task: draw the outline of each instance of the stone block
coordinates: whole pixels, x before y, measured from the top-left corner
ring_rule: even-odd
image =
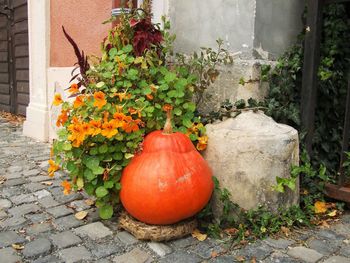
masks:
[[[71,208],[66,207],[65,205],[60,205],[62,206],[58,206],[48,209],[47,212],[54,216],[56,218],[57,218],[71,214],[74,212]]]
[[[274,248],[281,249],[285,249],[289,246],[295,243],[295,241],[283,239],[273,239],[269,237],[263,241],[270,246]]]
[[[55,226],[56,224],[57,229],[62,230],[67,230],[72,228],[77,227],[83,224],[84,222],[84,221],[76,219],[73,214],[68,216],[63,217],[59,218],[56,218],[54,221]]]
[[[164,256],[171,253],[172,251],[172,249],[168,246],[162,243],[156,242],[150,242],[149,244],[148,242],[148,247],[159,256],[161,257],[165,257]]]
[[[135,248],[129,252],[126,253],[119,256],[117,256],[113,258],[113,262],[122,263],[143,263],[147,262],[150,258],[150,255],[149,255],[144,251],[138,248]]]
[[[49,222],[45,222],[43,223],[36,223],[29,227],[26,232],[30,235],[33,236],[37,235],[41,233],[47,232],[51,230],[52,230],[52,226]]]
[[[16,255],[15,251],[11,248],[3,248],[5,249],[0,249],[0,256],[1,262],[12,263],[16,263],[21,262],[21,258],[17,255]]]
[[[289,249],[287,254],[292,257],[309,263],[314,263],[321,259],[324,256],[315,250],[304,247],[294,247]]]
[[[59,248],[64,248],[79,244],[80,243],[83,241],[77,236],[70,231],[66,231],[64,232],[63,232],[53,235],[50,237],[54,245],[58,247]]]
[[[24,204],[14,207],[10,209],[9,208],[9,213],[15,216],[20,216],[25,215],[29,213],[32,213],[40,211],[40,207],[38,205],[31,203],[29,204]]]
[[[20,194],[22,195],[17,195],[10,198],[13,203],[17,205],[21,205],[19,204],[34,202],[36,199],[34,195],[32,194]]]
[[[79,262],[83,260],[90,262],[92,256],[90,252],[83,246],[79,246],[81,247],[73,247],[69,248],[59,251],[60,258],[66,263],[72,263]]]
[[[0,210],[8,208],[10,208],[12,205],[11,201],[7,199],[0,199]]]
[[[51,195],[49,196],[44,197],[41,199],[39,199],[40,206],[41,205],[46,208],[55,207],[53,206],[58,206],[59,204]]]
[[[228,119],[219,123],[207,125],[207,133],[209,140],[207,149],[204,153],[204,157],[208,162],[213,171],[214,176],[218,178],[221,187],[227,188],[230,193],[232,201],[245,209],[250,209],[255,208],[262,204],[266,205],[272,210],[276,211],[280,207],[284,207],[298,204],[299,198],[299,182],[297,179],[295,192],[287,188],[284,193],[279,193],[272,188],[276,183],[276,177],[286,178],[290,178],[290,170],[292,165],[298,165],[299,159],[299,149],[298,134],[295,129],[286,125],[276,123],[273,119],[260,112],[247,111],[238,115],[237,117]],[[216,201],[214,206],[217,214],[220,207],[220,203]]]
[[[120,241],[127,245],[131,245],[137,243],[138,241],[134,236],[129,233],[125,231],[120,231],[122,232],[118,232],[116,236]]]
[[[24,256],[24,257],[28,258],[35,257],[42,255],[44,255],[50,252],[52,246],[49,240],[45,238],[39,238],[25,245],[25,247],[22,252]]]
[[[329,258],[324,261],[323,263],[350,263],[350,259],[348,258],[343,257],[339,256],[333,256]]]
[[[9,246],[14,243],[21,243],[25,242],[25,239],[17,234],[15,231],[3,231],[5,232],[0,232],[0,247],[5,247]]]
[[[164,257],[159,260],[159,263],[183,263],[187,262],[196,263],[203,262],[203,259],[200,257],[192,253],[181,250],[179,250],[175,252]]]
[[[100,239],[113,234],[111,230],[105,226],[100,222],[94,222],[96,223],[91,223],[80,227],[75,229],[74,231],[80,236],[84,237],[88,236],[90,239],[95,240]]]

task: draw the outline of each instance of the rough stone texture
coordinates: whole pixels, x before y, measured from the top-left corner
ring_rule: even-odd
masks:
[[[318,261],[319,260],[323,257],[323,255],[314,250],[308,248],[302,247],[294,247],[290,249],[289,248],[288,255],[290,256],[304,261],[307,262],[313,263]]]
[[[37,235],[44,232],[48,232],[48,231],[52,230],[52,225],[50,223],[46,222],[42,223],[38,223],[34,224],[26,230],[26,233],[30,235]]]
[[[10,201],[7,199],[0,199],[0,209],[10,208],[12,204],[11,201]]]
[[[328,242],[325,240],[313,239],[308,242],[308,247],[315,250],[324,255],[329,255],[333,253],[339,249],[341,243],[339,242],[333,241],[335,242]]]
[[[0,256],[1,262],[12,263],[17,263],[21,261],[21,257],[18,256],[12,248],[3,248],[5,249],[0,249]]]
[[[14,196],[10,198],[13,203],[17,205],[19,205],[25,203],[30,203],[36,200],[35,196],[32,194],[21,194],[23,195]]]
[[[20,236],[14,231],[5,231],[0,233],[0,247],[5,247],[9,246],[14,243],[22,243],[26,240]]]
[[[93,240],[95,240],[106,237],[107,236],[112,235],[112,231],[101,223],[102,222],[94,222],[96,223],[91,223],[87,225],[85,225],[75,229],[75,232],[79,235],[85,237],[83,236],[87,236]]]
[[[122,232],[117,233],[117,235],[116,235],[119,240],[128,245],[131,245],[136,243],[139,241],[136,238],[127,232],[126,231],[122,231]]]
[[[350,263],[350,259],[348,258],[343,257],[339,256],[333,256],[324,261],[324,263]]]
[[[56,218],[57,218],[71,214],[74,212],[71,208],[66,207],[65,205],[60,205],[62,206],[58,206],[53,208],[48,209],[47,211]]]
[[[203,260],[202,258],[192,253],[181,250],[180,250],[166,256],[159,261],[161,263],[172,263],[189,262],[194,263],[198,262],[202,262]]]
[[[31,243],[26,244],[24,250],[22,251],[23,255],[27,258],[35,257],[41,255],[49,253],[51,249],[51,244],[49,240],[44,238],[40,238],[35,240],[30,242]]]
[[[295,243],[295,242],[291,240],[281,239],[277,239],[267,238],[267,239],[263,241],[272,247],[279,249],[285,249]]]
[[[286,125],[278,124],[269,117],[260,112],[256,113],[250,111],[240,114],[235,118],[231,118],[217,124],[207,125],[207,132],[209,139],[209,143],[207,149],[204,154],[205,159],[209,162],[214,174],[222,185],[229,190],[233,202],[246,209],[256,208],[260,204],[265,204],[274,210],[281,206],[286,206],[297,204],[299,199],[299,190],[293,191],[286,189],[285,193],[279,193],[273,190],[272,186],[276,184],[276,177],[290,178],[290,165],[297,165],[299,148],[297,131],[293,128]],[[299,189],[297,181],[296,189]],[[216,201],[216,207],[219,205]]]
[[[54,224],[56,225],[59,230],[65,230],[70,229],[74,227],[77,227],[83,224],[83,221],[79,220],[74,217],[74,215],[70,215],[68,216],[67,216],[55,219]]]
[[[172,252],[172,249],[168,246],[162,243],[154,242],[150,242],[149,244],[148,242],[148,247],[155,252],[158,256],[162,257]]]
[[[80,238],[71,232],[70,231],[67,231],[63,232],[53,235],[50,237],[54,245],[58,247],[59,248],[64,248],[68,247],[81,243],[82,241]]]
[[[67,263],[72,263],[77,262],[83,260],[90,260],[92,256],[90,252],[83,246],[79,247],[74,247],[65,249],[59,252],[60,257]]]
[[[129,252],[122,255],[118,256],[113,259],[113,262],[122,263],[145,263],[150,257],[145,251],[141,250],[138,248],[134,248],[133,250]]]

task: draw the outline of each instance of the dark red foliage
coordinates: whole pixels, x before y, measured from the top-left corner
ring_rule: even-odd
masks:
[[[153,45],[157,46],[162,42],[163,38],[161,32],[157,29],[155,28],[150,19],[143,19],[139,20],[131,19],[130,21],[130,25],[134,30],[134,34],[133,45],[134,51],[137,56],[141,56],[145,50],[150,48],[152,44]]]

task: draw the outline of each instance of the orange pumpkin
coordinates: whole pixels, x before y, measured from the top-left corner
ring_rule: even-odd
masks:
[[[173,133],[171,127],[171,114],[168,110],[168,116],[164,131],[155,131],[147,135],[145,139],[142,153],[135,156],[128,166],[124,169],[121,180],[122,188],[120,194],[121,201],[125,209],[135,218],[145,223],[162,225],[167,224],[172,224],[192,216],[199,212],[206,205],[210,198],[213,190],[212,172],[205,160],[197,151],[190,140],[187,136],[179,132]]]

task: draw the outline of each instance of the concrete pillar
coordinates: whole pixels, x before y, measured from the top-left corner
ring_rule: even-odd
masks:
[[[204,1],[198,0],[185,1],[169,0],[169,15],[173,33],[176,33],[175,49],[180,52],[191,53],[201,47],[216,47],[216,39],[220,38],[224,40],[225,46],[234,55],[235,61],[233,65],[221,68],[222,73],[214,86],[207,92],[208,98],[201,107],[206,111],[217,110],[221,102],[228,99],[232,102],[241,99],[247,99],[251,97],[258,100],[263,98],[267,91],[265,84],[259,81],[261,64],[274,64],[275,59],[281,55],[285,50],[295,42],[302,29],[302,15],[304,8],[304,0],[208,0]],[[244,86],[239,84],[241,78],[247,82]]]
[[[30,81],[30,101],[26,115],[27,117],[23,127],[23,134],[42,141],[48,141],[48,127],[49,114],[48,103],[47,80],[47,71],[49,63],[49,37],[50,17],[49,13],[50,9],[50,1],[44,0],[28,0],[28,20],[29,42],[29,55]]]

